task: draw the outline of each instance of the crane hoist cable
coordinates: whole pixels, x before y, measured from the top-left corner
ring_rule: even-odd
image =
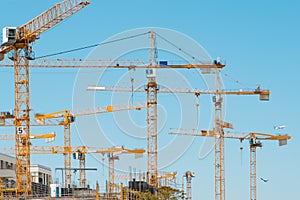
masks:
[[[134,102],[134,78],[131,78],[131,101]]]
[[[187,56],[196,61],[200,63],[202,62],[197,58],[188,52],[182,49],[182,48],[178,46],[174,43],[162,36],[156,32],[155,34],[160,38],[177,49],[179,51],[180,51]]]
[[[67,50],[58,52],[56,53],[48,54],[41,56],[36,57],[36,59],[44,58],[69,53],[77,51],[79,51],[100,46],[121,41],[135,38],[141,36],[149,34],[150,31],[149,31],[138,34],[129,36],[109,41],[96,44],[89,45],[77,48]],[[178,46],[174,43],[157,33],[156,34],[156,35],[166,42],[174,47],[189,57],[196,61],[201,63],[200,59],[197,58],[188,52],[184,50],[180,47]]]
[[[196,99],[196,105],[195,103],[196,111],[196,124],[198,127],[199,123],[199,105],[200,107],[199,98],[200,95],[195,95]]]
[[[250,87],[236,79],[223,71],[219,70],[220,74],[221,73],[226,77],[227,77],[232,81],[237,84],[246,88],[247,89],[251,89],[251,87]]]
[[[59,55],[68,53],[82,50],[92,48],[99,46],[103,46],[104,45],[121,41],[134,38],[145,35],[149,33],[149,32],[150,31],[138,34],[125,37],[113,40],[107,41],[108,42],[103,42],[96,44],[86,46],[72,49],[58,52],[56,53],[49,54],[37,57],[35,58],[37,59],[49,57]]]

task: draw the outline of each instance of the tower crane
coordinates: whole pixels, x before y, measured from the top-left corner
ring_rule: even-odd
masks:
[[[256,148],[258,147],[262,147],[261,139],[262,140],[276,140],[279,142],[279,146],[285,145],[287,144],[287,140],[291,139],[291,136],[287,135],[275,135],[263,133],[251,132],[247,133],[239,132],[228,132],[230,131],[223,132],[223,128],[222,131],[223,138],[236,139],[240,140],[241,142],[245,140],[249,140],[250,154],[250,200],[256,200],[257,191],[256,182]],[[168,133],[171,134],[185,135],[192,136],[215,137],[217,131],[213,130],[201,130],[201,131],[193,129],[180,129],[176,128],[178,129],[173,129]]]
[[[187,195],[186,199],[189,200],[193,199],[192,198],[192,189],[191,184],[192,178],[196,177],[195,176],[195,173],[191,172],[192,171],[188,171],[185,173],[186,181],[186,191]]]
[[[64,128],[64,146],[67,150],[71,147],[70,126],[75,120],[75,117],[82,116],[112,112],[128,110],[142,110],[140,109],[147,107],[143,105],[138,103],[135,105],[130,104],[128,105],[112,105],[104,107],[99,106],[93,110],[89,109],[82,109],[78,111],[74,111],[72,114],[70,110],[64,110],[46,114],[37,114],[33,117],[38,121],[42,124],[40,125],[45,125],[45,126],[53,124],[53,121],[55,124],[62,125]],[[66,188],[71,186],[71,174],[70,170],[65,170],[64,173],[65,180],[64,181],[64,187]],[[71,154],[66,151],[64,155],[64,167],[68,169],[69,168],[71,168]]]
[[[79,154],[76,156],[79,161],[79,168],[81,169],[85,169],[85,154],[88,153],[98,153],[103,154],[101,155],[107,154],[109,159],[108,172],[109,172],[108,175],[109,180],[115,180],[114,179],[114,161],[110,159],[112,154],[116,153],[116,152],[120,154],[123,153],[127,153],[132,151],[136,151],[136,153],[142,153],[146,150],[141,150],[137,149],[133,150],[127,149],[123,147],[111,147],[113,148],[101,149],[97,149],[93,148],[94,150],[85,151],[87,150],[82,151],[78,150],[77,151],[77,152],[72,154]],[[79,176],[79,181],[80,179],[79,186],[82,188],[86,187],[86,175],[84,171],[80,171]],[[109,181],[110,184],[111,181]]]
[[[23,25],[17,28],[13,27],[4,28],[4,39],[3,43],[0,47],[0,60],[3,60],[4,55],[12,51],[13,55],[10,57],[13,61],[14,71],[14,113],[15,137],[16,159],[16,196],[27,196],[31,191],[31,184],[29,167],[30,165],[30,119],[29,114],[30,114],[29,91],[29,61],[34,58],[31,44],[36,41],[36,40],[41,34],[80,10],[87,6],[90,2],[81,0],[65,0],[60,3],[55,4],[55,5]],[[24,130],[25,136],[23,144],[17,130],[21,127]]]
[[[90,153],[99,153],[103,155],[106,154],[108,155],[108,187],[109,185],[108,193],[111,194],[114,188],[114,160],[119,158],[117,158],[114,154],[140,154],[145,152],[145,150],[143,149],[129,149],[122,147],[115,147],[103,149],[102,148],[88,147],[81,147],[81,149],[78,149],[74,152],[73,150],[73,154],[78,154],[79,165],[79,169],[85,169],[85,154]],[[86,175],[85,170],[80,170],[79,173],[79,186],[82,188],[86,187]]]
[[[119,155],[122,154],[142,154],[146,151],[143,149],[127,149],[125,148],[121,151],[117,151],[113,150],[109,152],[108,153],[108,188],[107,193],[108,191],[108,198],[114,191],[115,193],[115,177],[114,168],[115,170],[114,164],[115,160],[119,160]]]
[[[249,140],[250,154],[250,200],[256,200],[257,195],[257,191],[256,180],[257,180],[256,175],[256,148],[258,147],[262,147],[262,143],[259,141],[264,140],[276,140],[279,142],[279,146],[282,146],[287,144],[287,140],[291,139],[291,136],[285,135],[275,135],[259,133],[248,133],[244,138],[240,139],[241,141],[247,139],[245,140]]]

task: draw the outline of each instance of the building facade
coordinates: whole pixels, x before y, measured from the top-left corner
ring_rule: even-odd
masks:
[[[49,195],[50,185],[52,181],[51,173],[51,169],[48,167],[38,164],[33,164],[31,165],[30,166],[30,170],[32,185],[32,194],[35,196]],[[0,153],[0,188],[15,188],[15,180],[16,176],[15,174],[16,164],[16,160],[14,157],[4,154]]]

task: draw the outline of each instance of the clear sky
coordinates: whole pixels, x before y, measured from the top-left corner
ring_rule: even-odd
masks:
[[[277,125],[286,125],[285,129],[280,131],[281,135],[286,133],[292,136],[287,146],[279,147],[276,142],[268,141],[263,142],[263,148],[257,150],[257,198],[279,200],[297,198],[300,175],[298,168],[300,162],[299,133],[299,78],[298,59],[300,39],[299,14],[300,3],[296,1],[267,0],[263,1],[254,0],[241,2],[229,0],[225,1],[136,1],[100,1],[92,0],[90,5],[72,17],[43,34],[33,47],[37,57],[61,51],[98,43],[130,33],[136,33],[135,29],[150,30],[146,27],[157,27],[191,39],[203,47],[213,59],[220,55],[227,65],[223,71],[224,87],[230,89],[244,88],[245,85],[255,89],[257,83],[263,88],[272,90],[270,102],[259,102],[258,97],[232,96],[226,98],[225,108],[226,112],[225,120],[234,124],[234,131],[258,131],[264,133],[279,134],[273,127]],[[192,182],[193,199],[214,199],[214,189],[213,153],[210,140],[198,137],[189,139],[168,135],[169,128],[176,127],[209,129],[212,117],[210,97],[199,97],[200,107],[197,113],[194,105],[197,103],[195,97],[187,97],[159,94],[159,154],[159,171],[177,171],[177,181],[181,182],[182,175],[188,170],[195,172],[196,176]],[[101,93],[78,93],[78,88],[85,88],[91,78],[103,72],[95,70],[77,70],[31,69],[30,85],[32,114],[39,112],[49,112],[90,106],[84,99],[92,94],[97,105],[105,105],[116,102],[126,104],[119,99],[129,100],[131,94],[117,96]],[[116,145],[123,145],[129,148],[146,148],[145,133],[145,111],[127,113],[136,124],[136,130],[125,126],[121,115],[105,114],[97,117],[102,131],[89,124],[91,118],[77,119],[76,126],[72,127],[72,144],[105,147]],[[225,141],[226,198],[236,200],[249,198],[249,153],[247,141],[241,144],[237,141]],[[59,1],[10,0],[2,2],[0,16],[0,27],[22,25]],[[147,51],[142,49],[130,53],[131,49],[126,49],[116,43],[109,51],[91,49],[58,56],[56,58],[108,58],[111,52],[111,59],[118,57],[126,59],[130,58],[147,60]],[[181,71],[170,74],[158,72],[158,81],[169,87],[179,87],[186,83],[194,87],[206,86],[201,79],[198,83],[199,74],[195,71]],[[141,86],[146,80],[142,71],[131,72],[107,70],[98,83],[107,85],[116,84],[130,86],[130,78],[134,77]],[[13,109],[13,69],[0,68],[1,91],[0,111]],[[98,172],[87,172],[88,183],[93,187],[97,179],[104,186],[107,171],[104,164],[100,163],[93,156],[87,156],[87,167],[98,167]],[[131,156],[122,155],[116,165],[119,171],[128,171],[129,167],[142,171],[146,169],[146,154],[142,159],[133,160]],[[32,155],[32,163],[41,163],[54,169],[63,165],[62,156],[40,156]],[[63,127],[51,128],[32,128],[32,133],[42,133],[56,131],[58,136],[52,145],[62,145]],[[168,35],[163,35],[184,50],[190,52],[198,58],[198,54],[192,46]],[[168,59],[177,60],[179,56],[163,51],[158,53],[158,60]],[[134,94],[134,101],[145,102],[145,94]],[[0,132],[7,133],[13,130],[4,127]],[[36,145],[44,145],[43,141],[32,141]],[[270,180],[266,183],[260,182],[260,177]],[[116,55],[113,47],[124,54]],[[53,173],[54,178],[60,178],[60,173]],[[144,43],[147,44],[148,37],[144,36]],[[8,143],[1,142],[1,146],[5,147]],[[238,80],[240,84],[236,84],[233,80]],[[77,162],[73,161],[73,165],[77,167]],[[133,40],[134,45],[139,42]],[[245,150],[240,150],[241,145]]]

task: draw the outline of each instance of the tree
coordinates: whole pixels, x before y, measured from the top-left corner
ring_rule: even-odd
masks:
[[[148,191],[149,192],[138,192],[136,193],[138,197],[139,200],[177,200],[182,199],[182,191],[168,186],[161,186],[163,187],[159,187],[158,190],[157,195],[155,195]]]

